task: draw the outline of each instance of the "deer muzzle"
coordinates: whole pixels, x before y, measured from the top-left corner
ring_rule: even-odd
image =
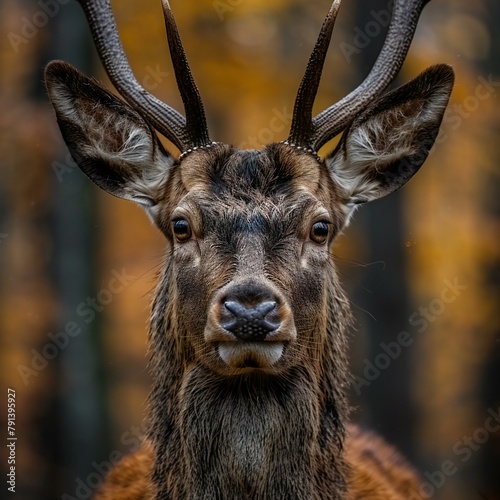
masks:
[[[240,282],[232,282],[218,292],[211,303],[205,334],[205,341],[216,347],[220,359],[229,367],[238,369],[247,368],[268,368],[278,363],[284,353],[286,344],[295,339],[296,333],[291,310],[286,299],[272,283],[251,280]]]

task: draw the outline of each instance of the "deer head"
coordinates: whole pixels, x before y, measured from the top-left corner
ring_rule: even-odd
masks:
[[[181,403],[176,395],[210,389],[224,380],[225,394],[240,387],[240,381],[265,380],[269,390],[280,394],[287,382],[301,380],[302,389],[295,389],[297,411],[327,436],[332,425],[342,436],[342,422],[347,410],[344,393],[349,381],[346,364],[345,330],[349,323],[349,310],[332,262],[331,245],[358,205],[386,196],[407,182],[419,170],[434,142],[453,86],[453,70],[444,64],[431,67],[405,85],[383,94],[403,63],[426,0],[396,0],[385,44],[370,74],[356,90],[313,118],[312,109],[340,1],[334,1],[324,22],[296,98],[290,134],[286,142],[269,144],[262,150],[243,150],[210,140],[201,99],[192,77],[168,1],[162,1],[170,52],[186,118],[151,95],[134,79],[120,43],[108,0],[79,0],[86,14],[104,67],[124,101],[64,62],[52,62],[46,68],[46,83],[64,140],[79,166],[98,186],[115,196],[138,202],[167,239],[167,262],[154,301],[151,331],[152,366],[155,382],[152,399],[153,433],[158,448],[157,479],[163,474],[168,447],[175,452],[164,436],[174,434],[181,410],[199,415],[221,405],[220,399],[185,397]],[[343,130],[343,136],[334,151],[321,159],[316,151]],[[167,152],[154,131],[162,134],[182,152],[177,157]],[[294,496],[311,498],[309,487],[295,485]],[[274,408],[271,417],[279,421],[288,419]],[[306,439],[296,427],[290,439]],[[239,415],[248,425],[252,409]],[[292,465],[286,476],[294,478]]]

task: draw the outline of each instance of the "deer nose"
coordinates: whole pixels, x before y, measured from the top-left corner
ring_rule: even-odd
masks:
[[[249,341],[255,341],[264,340],[269,333],[277,329],[281,323],[276,302],[271,300],[265,301],[255,304],[247,305],[237,300],[228,300],[223,303],[220,325],[226,330],[230,332],[240,340]]]

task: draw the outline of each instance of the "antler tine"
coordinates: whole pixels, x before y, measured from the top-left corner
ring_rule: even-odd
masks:
[[[135,78],[129,64],[119,37],[115,20],[111,9],[110,0],[78,0],[86,15],[100,59],[112,83],[129,104],[135,109],[156,129],[166,137],[178,148],[182,151],[191,146],[186,128],[186,120],[181,114],[146,91]]]
[[[395,0],[392,17],[384,45],[371,71],[362,84],[341,100],[316,116],[312,121],[314,138],[310,145],[316,150],[348,126],[352,121],[358,115],[387,88],[399,71],[407,54],[416,29],[417,23],[422,10],[429,0]]]
[[[312,133],[312,110],[320,81],[324,63],[330,42],[335,22],[341,2],[341,0],[334,0],[326,17],[314,48],[309,60],[296,97],[290,133],[288,141],[297,145],[308,147],[310,145]]]
[[[207,145],[210,141],[203,104],[198,90],[193,78],[171,9],[168,0],[162,0],[165,23],[169,48],[177,83],[184,105],[186,117],[186,130],[190,137],[190,146],[202,146]]]

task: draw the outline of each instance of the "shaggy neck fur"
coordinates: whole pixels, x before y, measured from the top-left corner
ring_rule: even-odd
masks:
[[[345,494],[345,466],[342,454],[345,422],[348,410],[345,394],[348,385],[345,330],[350,325],[350,311],[333,273],[327,280],[324,308],[318,312],[312,361],[294,368],[279,376],[253,374],[229,378],[218,375],[196,361],[183,333],[182,319],[178,313],[173,269],[168,265],[159,286],[154,304],[150,334],[153,387],[150,402],[151,417],[149,435],[156,452],[153,475],[157,499],[283,499],[296,498],[321,499],[328,498],[343,499]]]

